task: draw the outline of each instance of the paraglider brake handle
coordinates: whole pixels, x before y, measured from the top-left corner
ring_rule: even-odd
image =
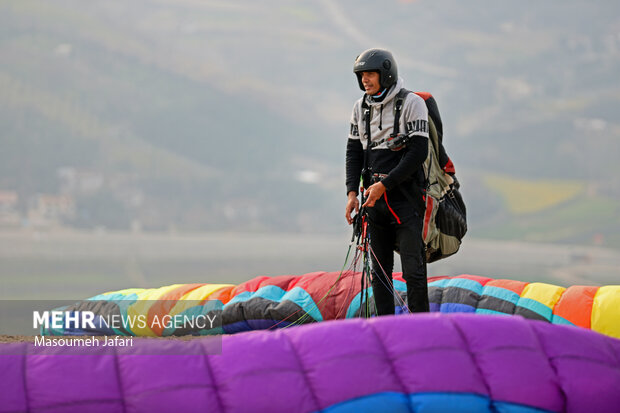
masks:
[[[359,211],[353,217],[353,226],[352,243],[355,238],[362,235],[364,224],[364,218],[366,214],[366,207],[360,207]],[[364,196],[364,190],[363,186],[360,190],[360,205],[363,205],[365,202],[367,197]]]

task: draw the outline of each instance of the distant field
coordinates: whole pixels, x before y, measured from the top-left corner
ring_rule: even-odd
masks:
[[[333,235],[208,233],[194,234],[145,234],[70,232],[54,233],[8,232],[0,233],[0,299],[80,299],[103,292],[133,287],[155,287],[178,283],[239,283],[260,275],[303,274],[316,271],[338,271],[342,268],[349,241],[349,233]],[[429,266],[429,275],[457,275],[465,273],[503,278],[554,283],[560,285],[584,284],[599,285],[620,283],[620,255],[617,251],[600,248],[466,239],[461,251],[455,256]]]
[[[584,184],[578,181],[558,180],[539,180],[533,181],[498,175],[487,175],[485,178],[485,184],[501,195],[505,202],[507,209],[514,214],[525,214],[538,212],[552,207],[572,199],[584,190]]]
[[[502,216],[495,220],[476,228],[476,236],[501,240],[518,239],[526,242],[590,244],[596,244],[597,239],[609,247],[620,248],[620,238],[617,231],[617,227],[620,223],[620,204],[617,200],[601,197],[597,198],[579,197],[572,200],[535,213],[522,214],[518,215]]]

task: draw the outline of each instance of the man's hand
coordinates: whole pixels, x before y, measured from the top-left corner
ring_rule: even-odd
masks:
[[[345,217],[349,225],[351,225],[353,221],[351,214],[354,209],[357,214],[359,211],[359,201],[357,198],[357,194],[353,191],[352,191],[348,193],[348,199],[345,211]]]
[[[386,189],[382,182],[377,182],[369,187],[366,192],[367,200],[361,207],[374,207],[375,203],[385,193]]]

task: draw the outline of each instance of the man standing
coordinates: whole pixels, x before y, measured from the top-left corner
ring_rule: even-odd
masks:
[[[423,165],[428,153],[428,112],[424,100],[415,94],[400,92],[403,87],[403,81],[398,75],[396,63],[390,51],[379,49],[368,49],[355,60],[354,69],[360,87],[366,94],[354,104],[346,153],[346,183],[348,200],[345,212],[347,223],[352,224],[352,210],[359,211],[358,190],[361,176],[363,183],[365,201],[363,205],[367,210],[373,272],[372,285],[378,315],[395,314],[392,274],[395,247],[400,252],[403,274],[407,287],[407,301],[410,312],[429,312],[424,244],[422,236],[424,210],[423,191],[425,180]]]

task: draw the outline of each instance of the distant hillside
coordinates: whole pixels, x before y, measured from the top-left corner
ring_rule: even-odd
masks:
[[[620,6],[612,2],[563,1],[499,3],[477,0],[469,2],[391,1],[381,3],[349,0],[292,3],[284,0],[223,2],[186,0],[138,0],[134,1],[22,0],[0,4],[0,191],[16,191],[20,197],[19,210],[25,215],[36,194],[67,192],[75,199],[76,213],[62,218],[65,225],[126,227],[138,221],[145,228],[331,231],[342,227],[344,150],[352,101],[361,95],[352,73],[352,62],[359,51],[379,45],[393,50],[408,88],[431,91],[437,98],[445,125],[446,145],[457,166],[470,214],[471,235],[494,238],[596,243],[620,247],[620,175],[611,170],[620,156],[620,83]],[[58,170],[66,167],[103,177],[103,184],[89,191],[69,189]],[[552,200],[542,203],[538,196],[540,189]]]

